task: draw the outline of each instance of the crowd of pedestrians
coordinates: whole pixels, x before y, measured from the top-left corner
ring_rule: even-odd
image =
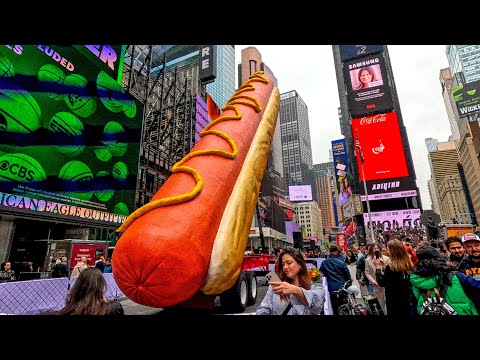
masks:
[[[376,299],[383,313],[388,316],[401,318],[418,316],[422,314],[428,299],[442,300],[457,315],[478,315],[480,308],[480,237],[472,232],[460,236],[451,236],[445,241],[412,239],[407,232],[394,233],[382,233],[383,242],[370,243],[368,248],[353,246],[344,252],[336,246],[330,246],[328,257],[320,264],[320,272],[325,277],[327,282],[333,315],[338,315],[338,309],[345,301],[338,294],[338,290],[347,282],[353,282],[347,265],[356,264],[355,277],[360,286],[363,297]],[[283,252],[277,252],[278,259],[275,268],[277,272],[283,274],[282,282],[270,285],[267,295],[257,313],[265,313],[265,306],[269,306],[269,301],[281,300],[274,297],[283,282],[293,283],[289,279],[288,274],[292,274],[289,263],[284,261],[282,256]],[[302,268],[302,261],[294,258],[300,269]],[[305,253],[304,258],[317,255]],[[302,285],[301,287],[308,290],[308,286]],[[278,311],[272,311],[268,313],[278,313]]]

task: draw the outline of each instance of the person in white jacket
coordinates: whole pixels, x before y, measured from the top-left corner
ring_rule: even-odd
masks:
[[[376,277],[376,272],[378,268],[383,275],[385,268],[389,262],[389,257],[381,254],[381,250],[379,244],[370,244],[368,250],[368,254],[365,260],[365,275],[371,284],[373,284],[373,295],[377,298],[380,305],[385,315],[387,314],[385,295],[385,289],[378,284]]]

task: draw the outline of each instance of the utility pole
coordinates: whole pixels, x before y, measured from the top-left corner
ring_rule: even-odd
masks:
[[[262,226],[258,199],[257,200],[257,207],[256,209],[257,219],[259,230],[260,242],[261,240],[262,253],[266,253],[266,249],[264,237]]]

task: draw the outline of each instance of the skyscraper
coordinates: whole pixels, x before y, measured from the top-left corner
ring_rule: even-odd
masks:
[[[281,106],[280,107],[280,122],[282,139],[283,163],[286,187],[288,193],[288,186],[295,185],[311,185],[313,198],[317,200],[315,188],[314,175],[312,168],[312,154],[310,133],[308,115],[308,107],[299,95],[297,91],[293,90],[280,95]]]
[[[454,85],[464,84],[480,80],[480,45],[446,45],[446,54],[452,74],[454,78]]]
[[[234,45],[216,45],[217,51],[217,63],[216,61],[217,74],[215,81],[206,85],[206,89],[217,105],[221,108],[225,105],[234,93],[236,89],[235,84],[235,52]]]

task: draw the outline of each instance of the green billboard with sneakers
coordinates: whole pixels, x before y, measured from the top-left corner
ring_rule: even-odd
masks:
[[[143,104],[125,91],[121,84],[125,47],[121,45],[77,45],[67,46],[45,45],[0,45],[0,213],[36,213],[46,217],[75,219],[78,223],[119,226],[130,213],[134,211],[143,110]]]

